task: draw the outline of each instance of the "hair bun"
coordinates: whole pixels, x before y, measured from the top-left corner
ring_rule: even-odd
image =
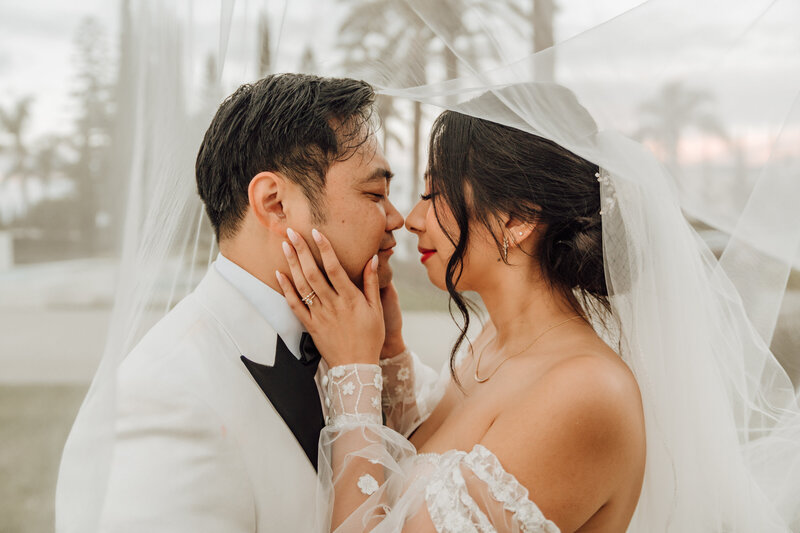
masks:
[[[546,237],[543,241],[543,265],[548,271],[548,275],[558,279],[567,286],[584,290],[592,295],[600,297],[608,295],[603,264],[602,231],[602,220],[599,213],[591,217],[575,217],[569,226],[563,228],[552,236],[552,240]],[[548,241],[553,244],[548,247]]]

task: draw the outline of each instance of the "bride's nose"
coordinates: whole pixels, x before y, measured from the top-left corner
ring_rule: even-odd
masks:
[[[412,209],[407,216],[405,220],[405,226],[408,231],[417,234],[421,233],[425,231],[425,211],[424,207],[425,202],[419,201]]]

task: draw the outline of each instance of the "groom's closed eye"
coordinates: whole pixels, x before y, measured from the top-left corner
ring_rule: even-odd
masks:
[[[379,202],[385,199],[389,193],[390,180],[392,179],[393,175],[390,171],[384,168],[377,168],[370,174],[361,180],[360,180],[359,184],[368,188],[369,189],[362,191],[375,202]]]

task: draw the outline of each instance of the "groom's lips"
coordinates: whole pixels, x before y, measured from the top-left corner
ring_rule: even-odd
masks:
[[[378,253],[386,255],[387,257],[392,255],[393,253],[393,248],[395,247],[396,243],[396,241],[388,246],[379,249]]]
[[[421,258],[421,262],[424,263],[435,253],[436,253],[436,250],[431,249],[427,249],[420,247],[418,247],[418,251],[422,254]]]

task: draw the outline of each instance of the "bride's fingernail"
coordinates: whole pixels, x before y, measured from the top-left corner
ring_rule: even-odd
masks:
[[[281,274],[277,269],[275,272],[276,278],[279,283],[279,285],[282,281]]]
[[[372,259],[372,269],[373,271],[377,271],[378,265],[378,260],[379,262],[378,256],[379,255],[375,254]]]
[[[286,241],[282,241],[282,246],[284,254],[288,257],[291,255],[291,249],[290,245]]]
[[[296,244],[298,241],[299,236],[293,229],[289,228],[287,228],[287,234],[291,241]]]
[[[322,241],[322,237],[319,231],[315,228],[313,228],[312,231],[312,236],[317,243],[321,243]]]

